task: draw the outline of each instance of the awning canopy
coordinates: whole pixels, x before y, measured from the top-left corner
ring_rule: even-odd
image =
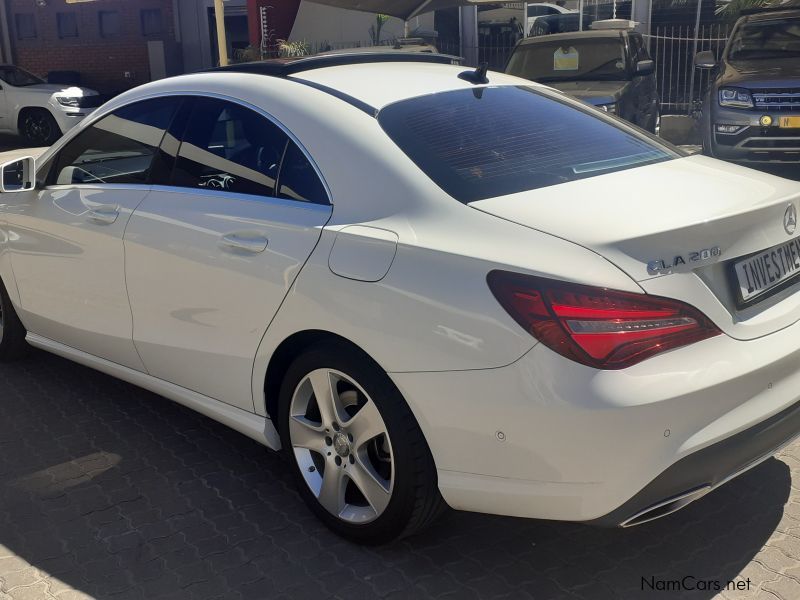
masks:
[[[347,9],[373,13],[381,13],[407,20],[422,13],[434,10],[462,6],[473,6],[490,2],[493,0],[309,0],[317,3]]]

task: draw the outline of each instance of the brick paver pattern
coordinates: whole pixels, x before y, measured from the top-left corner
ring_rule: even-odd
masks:
[[[724,598],[800,599],[800,494],[791,479],[800,476],[800,447],[797,443],[752,471],[670,517],[629,530],[598,529],[578,524],[535,521],[451,512],[427,532],[389,547],[363,548],[341,540],[324,528],[300,502],[284,460],[244,436],[163,398],[56,357],[36,352],[29,360],[0,366],[0,598],[140,598],[298,598],[355,600],[363,598],[618,598],[663,597],[712,598],[716,591],[653,592],[642,588],[642,577],[669,582],[687,576],[718,581],[751,579],[750,591],[724,592]]]

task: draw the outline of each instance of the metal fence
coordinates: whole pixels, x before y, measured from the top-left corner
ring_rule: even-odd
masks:
[[[656,64],[656,77],[661,100],[662,114],[688,114],[694,111],[706,93],[710,82],[710,71],[694,68],[694,52],[711,51],[719,59],[728,39],[730,31],[728,24],[713,24],[699,27],[695,49],[695,26],[665,26],[657,27],[646,38],[649,42],[650,53]]]
[[[694,53],[707,50],[713,52],[718,59],[726,44],[730,31],[730,24],[701,25],[697,32],[697,40],[695,49],[695,27],[691,25],[654,27],[646,38],[650,53],[656,64],[656,78],[661,101],[661,114],[691,114],[696,108],[708,89],[710,70],[701,70],[694,67]],[[465,48],[457,40],[439,39],[434,42],[440,52],[457,56],[468,56],[477,57],[477,63],[487,62],[492,70],[502,71],[520,36],[510,36],[506,33],[498,36],[480,36],[478,48]],[[352,48],[373,46],[370,42],[323,42],[313,43],[300,42],[295,50],[304,54]],[[258,58],[242,55],[234,58],[240,60],[253,60]],[[393,45],[395,40],[385,40],[380,45]]]

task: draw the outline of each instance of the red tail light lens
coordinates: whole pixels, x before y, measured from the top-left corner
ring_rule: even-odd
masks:
[[[622,369],[667,350],[690,344],[720,334],[720,330],[700,311],[684,303],[670,299],[569,283],[503,271],[492,271],[487,278],[490,289],[503,307],[521,326],[549,348],[574,361],[600,369]]]

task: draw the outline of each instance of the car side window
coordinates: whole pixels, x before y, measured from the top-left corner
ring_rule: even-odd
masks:
[[[640,36],[634,35],[629,36],[631,47],[632,53],[631,51],[632,60],[634,64],[638,61],[650,59],[649,58],[646,48],[644,47],[643,40]]]
[[[328,196],[324,186],[311,163],[297,145],[293,142],[289,141],[283,160],[279,180],[279,190],[278,197],[282,198],[321,204],[329,204]]]
[[[177,157],[171,180],[171,186],[224,190],[236,193],[264,196],[274,196],[278,174],[289,137],[276,125],[254,111],[234,103],[210,98],[196,99]]]
[[[49,174],[47,181],[49,185],[82,184],[146,184],[153,159],[179,103],[178,98],[159,98],[135,103],[121,108],[95,122],[65,145],[53,162],[55,166]]]

